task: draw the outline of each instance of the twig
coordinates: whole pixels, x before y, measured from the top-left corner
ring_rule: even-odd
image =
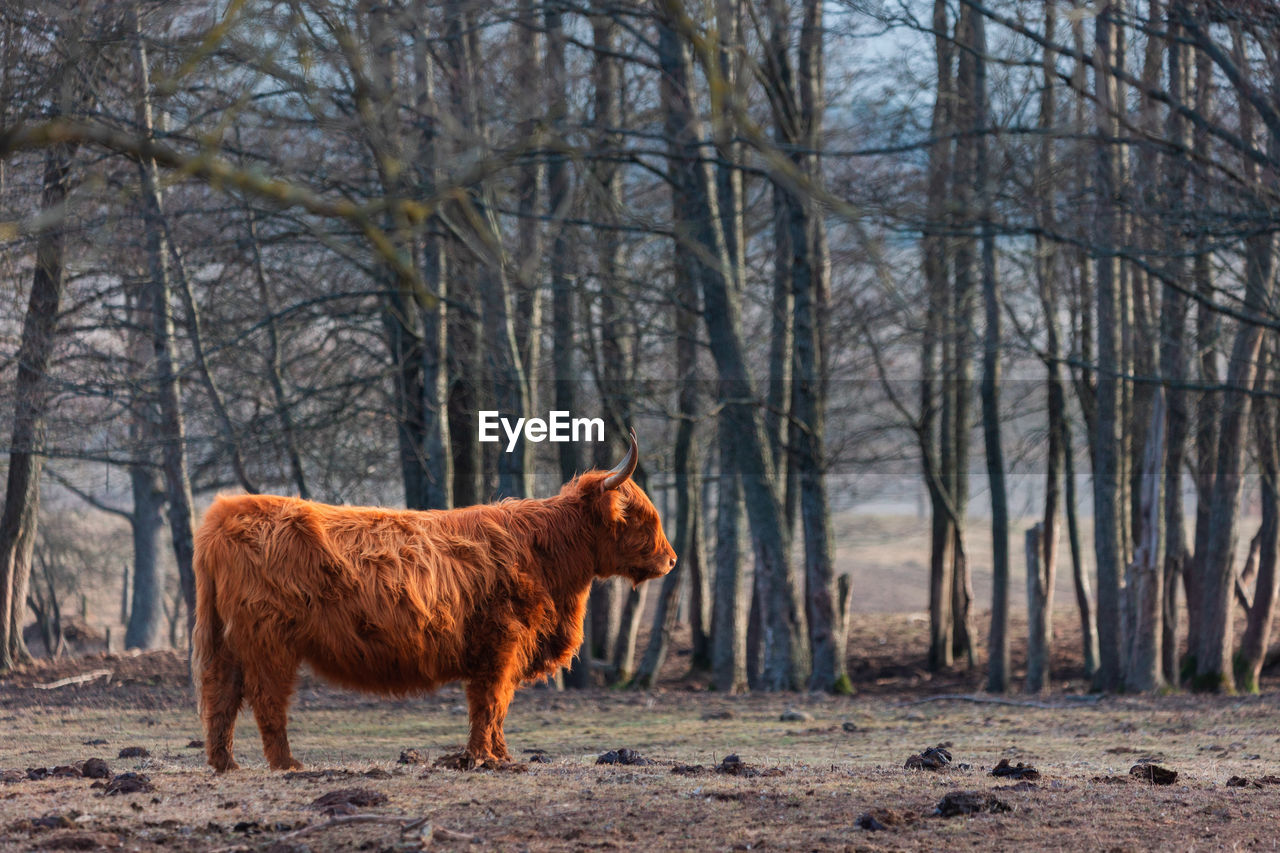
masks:
[[[102,669],[76,676],[69,677],[48,683],[38,684],[32,685],[37,689],[42,689],[47,690],[56,689],[75,684],[79,684],[97,680],[106,677],[111,677],[114,671],[107,669]]]
[[[893,707],[904,707],[940,701],[962,701],[979,704],[990,704],[1048,709],[1060,709],[1072,706],[1068,704],[1055,704],[1033,701],[1020,701],[991,696],[982,696],[966,694],[942,694],[925,698],[897,703]],[[1090,703],[1097,702],[1102,698],[1100,694],[1095,696],[1087,696],[1071,697],[1069,701],[1077,703]]]

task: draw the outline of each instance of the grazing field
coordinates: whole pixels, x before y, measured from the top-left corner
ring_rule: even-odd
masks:
[[[411,700],[374,700],[302,679],[290,725],[294,751],[307,770],[289,775],[266,770],[252,717],[246,713],[236,734],[243,771],[216,778],[192,742],[202,737],[180,659],[168,652],[136,656],[90,657],[32,668],[0,683],[0,849],[383,850],[445,849],[500,850],[645,849],[649,850],[1030,849],[1275,849],[1280,796],[1280,707],[1276,697],[1098,697],[1063,693],[996,704],[973,692],[972,676],[934,680],[865,663],[857,696],[761,695],[727,698],[682,680],[659,692],[524,690],[516,696],[506,731],[519,764],[504,769],[463,771],[434,766],[464,743],[467,723],[462,692],[454,688]],[[979,793],[971,802],[995,810],[945,817],[935,813],[948,793]],[[942,743],[953,761],[939,769],[905,769],[907,758]],[[105,759],[110,775],[100,779],[47,775],[91,758]],[[1035,767],[1032,779],[989,775],[1002,759]],[[1177,772],[1173,784],[1153,784],[1148,763]],[[91,673],[96,679],[53,689],[35,686]],[[877,630],[889,633],[910,623],[886,615]],[[602,754],[623,749],[620,763],[597,764]],[[128,747],[142,747],[146,756],[118,757]]]

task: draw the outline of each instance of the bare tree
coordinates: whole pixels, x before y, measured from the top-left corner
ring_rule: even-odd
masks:
[[[1275,606],[1280,587],[1280,574],[1277,570],[1277,556],[1280,549],[1280,462],[1277,455],[1277,402],[1269,395],[1255,400],[1253,408],[1254,433],[1260,470],[1261,525],[1258,536],[1258,559],[1254,592],[1246,607],[1247,625],[1233,663],[1237,689],[1254,694],[1259,691],[1260,674],[1265,662],[1273,628]],[[1274,375],[1274,351],[1267,352],[1263,365],[1259,369],[1259,383]],[[1267,350],[1274,350],[1273,342]]]
[[[29,659],[22,632],[40,502],[40,476],[43,463],[44,432],[50,397],[48,373],[58,333],[59,314],[65,291],[66,268],[64,223],[73,180],[74,155],[78,146],[68,141],[49,145],[43,156],[40,206],[42,223],[36,234],[35,261],[18,354],[4,507],[0,517],[0,673]],[[75,14],[60,16],[56,14],[42,20],[55,33],[57,48],[68,52],[54,58],[46,112],[54,119],[75,112],[82,104],[83,94],[75,73],[82,32]]]
[[[169,525],[187,617],[188,635],[194,623],[194,505],[188,471],[184,420],[179,387],[177,346],[173,310],[173,288],[169,239],[164,227],[159,166],[153,158],[138,159],[147,261],[147,303],[150,307],[160,433],[163,437],[162,466],[166,487]],[[138,8],[134,6],[132,18],[138,94],[136,122],[147,138],[154,134],[149,65]]]
[[[1121,401],[1120,356],[1120,296],[1118,292],[1118,265],[1113,244],[1117,225],[1113,197],[1119,180],[1111,141],[1116,134],[1116,81],[1111,75],[1103,73],[1095,75],[1095,95],[1097,102],[1096,132],[1098,141],[1094,155],[1095,199],[1093,246],[1096,267],[1098,344],[1097,411],[1094,433],[1094,532],[1098,585],[1098,629],[1101,660],[1093,682],[1098,689],[1113,690],[1122,686],[1120,618],[1121,594],[1121,546],[1119,525],[1120,411]],[[1094,67],[1110,68],[1115,52],[1114,3],[1100,5],[1095,23]]]
[[[695,255],[710,349],[716,363],[725,410],[731,418],[739,443],[739,465],[758,568],[766,576],[770,594],[765,601],[763,684],[769,690],[793,689],[804,682],[809,672],[803,602],[788,567],[789,539],[759,409],[753,405],[753,385],[744,352],[738,303],[730,289],[714,181],[706,164],[695,155],[702,142],[689,95],[689,58],[672,24],[683,12],[678,3],[663,2],[658,27],[660,64],[664,73],[675,81],[667,108],[677,113],[671,125],[682,130],[677,142],[688,152],[681,162],[686,175],[680,178],[689,193],[688,233],[682,238],[692,240],[699,250]]]
[[[948,357],[953,351],[945,319],[950,313],[946,222],[948,175],[951,165],[953,145],[950,136],[954,89],[953,54],[946,0],[935,0],[933,11],[936,81],[930,128],[931,139],[927,176],[925,223],[922,236],[922,265],[927,287],[926,321],[922,339],[919,440],[921,461],[931,506],[931,528],[929,602],[929,669],[939,670],[952,664],[952,599],[953,565],[952,550],[956,543],[954,504],[947,487],[955,480],[952,472],[938,469],[940,458],[951,459],[950,390],[947,381],[951,368]],[[943,417],[939,418],[935,377],[942,377]]]

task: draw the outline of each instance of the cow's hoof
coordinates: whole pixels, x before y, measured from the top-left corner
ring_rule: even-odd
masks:
[[[209,762],[216,773],[220,775],[232,771],[240,769],[239,765],[232,758],[224,762]]]
[[[277,765],[273,765],[273,770],[295,771],[304,769],[304,765],[295,759],[290,758],[287,762]]]

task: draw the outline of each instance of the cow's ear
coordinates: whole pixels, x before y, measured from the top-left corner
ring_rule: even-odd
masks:
[[[602,520],[609,524],[622,524],[625,520],[626,499],[620,490],[604,490],[598,495],[596,503]]]

